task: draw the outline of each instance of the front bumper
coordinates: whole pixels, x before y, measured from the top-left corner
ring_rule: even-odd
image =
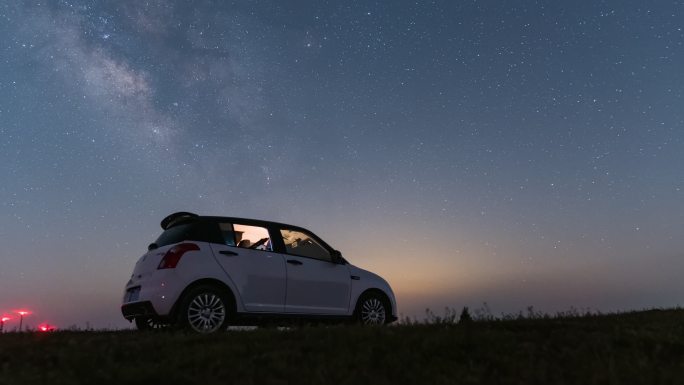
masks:
[[[155,318],[159,317],[150,301],[143,301],[141,302],[129,303],[121,306],[121,310],[124,318],[130,321],[137,317]]]

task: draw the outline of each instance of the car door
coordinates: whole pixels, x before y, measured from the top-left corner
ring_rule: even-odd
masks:
[[[272,251],[270,235],[267,229],[263,227],[229,223],[219,223],[226,244],[212,244],[212,249],[215,257],[223,269],[233,282],[239,293],[240,299],[246,311],[251,312],[271,312],[282,313],[284,309],[286,290],[286,271],[284,259],[281,255]]]
[[[287,293],[285,301],[285,313],[333,315],[344,315],[348,313],[350,297],[351,280],[348,265],[333,263],[331,251],[320,243],[315,236],[299,229],[280,228],[280,233],[285,249],[284,259],[286,264],[287,286]]]

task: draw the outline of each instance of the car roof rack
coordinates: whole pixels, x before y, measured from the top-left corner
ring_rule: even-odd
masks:
[[[192,220],[199,217],[199,215],[193,213],[187,212],[177,212],[172,214],[171,214],[164,218],[161,222],[161,226],[164,231],[178,224]]]

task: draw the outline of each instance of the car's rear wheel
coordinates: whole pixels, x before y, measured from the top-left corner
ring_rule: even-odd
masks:
[[[196,332],[207,334],[216,332],[225,329],[232,307],[227,295],[223,290],[214,286],[203,285],[191,289],[184,297],[180,307],[179,320],[180,325]]]
[[[162,322],[153,318],[145,317],[136,317],[134,321],[137,329],[142,331],[151,330],[156,330],[169,328],[170,324]]]
[[[389,320],[390,307],[386,298],[382,294],[372,292],[362,296],[358,302],[355,313],[355,317],[358,322],[365,325],[384,325]]]

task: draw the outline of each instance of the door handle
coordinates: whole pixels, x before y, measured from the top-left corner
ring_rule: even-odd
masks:
[[[218,252],[221,253],[219,254],[230,256],[236,256],[239,254],[237,253],[232,251],[226,250],[222,250]]]
[[[304,264],[300,261],[291,259],[286,261],[288,262],[287,263],[295,265],[300,265]]]

